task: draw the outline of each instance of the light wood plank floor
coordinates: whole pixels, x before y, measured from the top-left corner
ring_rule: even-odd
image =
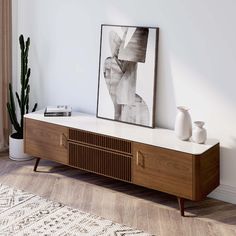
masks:
[[[105,217],[105,218],[136,228],[142,229],[153,234],[163,236],[187,236],[191,235],[195,236],[222,236],[230,236],[236,235],[236,205],[231,204],[212,199],[207,199],[198,203],[186,202],[186,213],[187,217],[181,217],[178,210],[177,201],[175,197],[166,194],[129,184],[81,171],[55,163],[47,161],[41,161],[38,168],[38,172],[33,172],[34,161],[19,162],[11,161],[6,153],[0,153],[0,183],[28,191],[47,198],[58,201],[81,210]]]

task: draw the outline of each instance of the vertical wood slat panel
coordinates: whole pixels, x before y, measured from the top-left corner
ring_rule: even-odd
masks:
[[[77,144],[69,142],[69,164],[76,167],[93,172],[118,179],[127,181],[131,183],[131,156],[129,156],[122,154],[107,151],[98,149],[98,148],[86,146],[81,144]]]
[[[94,146],[107,149],[107,150],[111,150],[128,154],[132,155],[131,145],[131,141],[124,140],[117,138],[93,133],[85,131],[73,129],[69,129],[69,140],[76,142],[80,142],[84,144],[94,145]]]

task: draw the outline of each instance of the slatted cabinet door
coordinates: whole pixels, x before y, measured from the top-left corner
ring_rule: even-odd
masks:
[[[156,147],[144,144],[134,143],[133,146],[133,165],[132,182],[138,185],[140,185],[172,194],[182,198],[192,199],[193,194],[192,169],[192,155],[184,153]]]
[[[68,128],[58,125],[53,124],[26,118],[25,121],[25,152],[33,156],[47,159],[59,162],[63,164],[68,164],[68,153],[67,144],[68,132]]]
[[[125,140],[112,137],[89,132],[83,130],[69,129],[69,165],[85,170],[104,175],[110,177],[129,182],[131,182],[131,176],[132,154],[132,142]]]

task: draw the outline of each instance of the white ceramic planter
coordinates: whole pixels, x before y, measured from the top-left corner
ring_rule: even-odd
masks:
[[[182,140],[189,140],[192,134],[192,124],[190,115],[188,111],[188,108],[182,106],[178,106],[180,107],[177,107],[178,111],[176,118],[175,125],[175,132],[177,137]]]
[[[17,161],[24,161],[33,159],[33,157],[28,155],[29,154],[24,153],[24,139],[16,139],[9,136],[9,155],[10,159]]]

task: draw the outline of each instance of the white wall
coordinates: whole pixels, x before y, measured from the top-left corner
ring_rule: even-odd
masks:
[[[118,0],[19,0],[13,2],[14,23],[13,30],[13,74],[16,79],[19,73],[18,47],[17,38],[20,33],[31,37],[30,62],[32,69],[31,83],[32,87],[32,101],[38,101],[40,108],[50,104],[71,104],[74,109],[94,114],[96,110],[96,105],[100,33],[100,27],[102,23],[160,27],[157,92],[156,113],[156,125],[163,127],[173,128],[177,105],[184,105],[190,107],[193,120],[205,120],[209,137],[219,138],[221,145],[221,187],[211,196],[236,203],[236,48],[236,16],[235,12],[236,4],[235,0],[207,0],[203,1],[189,0]]]

